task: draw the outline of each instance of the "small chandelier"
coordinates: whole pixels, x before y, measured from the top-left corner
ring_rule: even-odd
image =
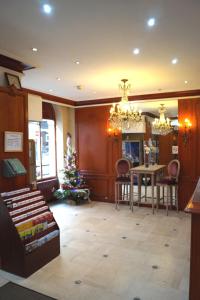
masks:
[[[166,135],[172,131],[173,129],[172,125],[171,127],[171,122],[169,118],[165,118],[164,112],[165,114],[166,108],[165,109],[164,104],[161,104],[159,110],[158,110],[160,114],[159,120],[158,118],[155,118],[154,122],[152,124],[154,131],[155,134]]]
[[[141,122],[142,119],[141,112],[142,111],[138,111],[133,105],[134,104],[129,103],[127,93],[129,89],[130,91],[130,84],[127,84],[128,79],[122,79],[123,84],[118,86],[122,92],[122,97],[120,102],[116,104],[116,103],[113,104],[110,110],[110,114],[109,121],[111,127],[115,130],[125,130],[129,129],[133,126],[138,122]]]

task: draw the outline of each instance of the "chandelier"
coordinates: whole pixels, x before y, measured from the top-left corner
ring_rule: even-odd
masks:
[[[133,104],[129,103],[127,94],[130,89],[130,84],[127,84],[128,79],[122,79],[123,84],[118,86],[122,92],[122,97],[120,102],[116,104],[116,103],[113,104],[110,110],[110,114],[109,121],[111,127],[115,130],[125,130],[129,129],[134,126],[137,122],[141,122],[142,119],[141,112],[136,109]]]
[[[161,104],[159,110],[158,110],[160,115],[159,120],[157,117],[152,124],[153,128],[155,134],[166,135],[172,131],[173,127],[171,126],[171,122],[169,118],[165,118],[164,112],[165,114],[166,108],[165,109],[164,104]]]

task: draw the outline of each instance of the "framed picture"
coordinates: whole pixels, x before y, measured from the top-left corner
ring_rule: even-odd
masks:
[[[5,131],[4,136],[4,152],[22,152],[23,150],[23,133],[21,132],[15,132]]]
[[[21,88],[21,84],[19,76],[13,74],[7,73],[5,73],[5,75],[7,82],[9,86],[13,85],[17,88],[19,89]]]

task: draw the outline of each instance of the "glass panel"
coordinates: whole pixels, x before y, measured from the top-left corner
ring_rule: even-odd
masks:
[[[55,122],[52,120],[43,120],[41,123],[41,145],[42,165],[42,177],[44,178],[54,176],[56,175],[55,162]]]
[[[39,122],[29,122],[29,139],[33,139],[35,141],[36,159],[36,177],[37,179],[41,179],[41,162],[40,145],[40,126]]]

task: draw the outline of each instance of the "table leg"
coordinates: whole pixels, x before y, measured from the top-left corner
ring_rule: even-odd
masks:
[[[130,175],[131,180],[130,189],[130,207],[133,213],[133,208],[134,194],[134,176],[132,172]]]
[[[145,203],[147,200],[147,175],[145,173]]]
[[[142,174],[138,174],[138,206],[141,202],[141,182]]]
[[[151,177],[152,192],[152,212],[154,215],[154,174],[152,174]]]

